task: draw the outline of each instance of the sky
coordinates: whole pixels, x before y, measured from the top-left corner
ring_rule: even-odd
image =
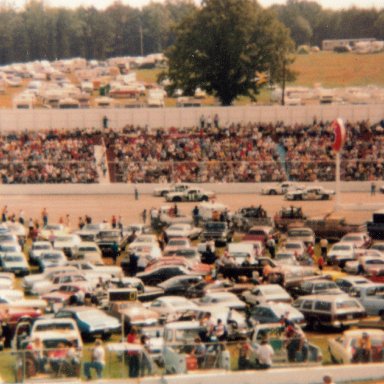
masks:
[[[374,7],[378,9],[384,9],[384,0],[315,0],[324,8],[337,9],[348,8],[354,6],[361,8],[369,8]],[[85,6],[94,6],[100,9],[103,9],[114,2],[114,0],[44,0],[44,3],[50,6],[57,7],[68,7],[75,8],[82,5]],[[122,3],[135,7],[141,7],[153,1],[160,2],[165,0],[121,0]],[[287,0],[257,0],[262,6],[267,7],[274,4],[285,4]],[[18,7],[22,7],[28,0],[10,0],[9,3],[14,4]]]

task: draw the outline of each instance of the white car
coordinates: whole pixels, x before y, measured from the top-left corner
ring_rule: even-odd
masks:
[[[198,307],[195,303],[183,297],[177,296],[163,296],[165,297],[160,297],[150,303],[147,307],[152,310],[158,313],[162,316],[169,320],[173,320],[177,319],[179,315],[185,312],[196,310]]]
[[[332,190],[327,190],[320,186],[314,186],[312,187],[308,187],[302,190],[290,191],[288,191],[285,195],[285,199],[288,200],[328,200],[332,198],[332,196],[336,193]]]
[[[281,249],[283,250],[279,250],[275,255],[274,261],[280,265],[300,265],[296,257],[295,256],[294,252]]]
[[[41,253],[45,251],[49,251],[53,249],[51,242],[47,241],[37,241],[33,242],[29,251],[29,260],[32,264],[36,264],[38,259],[40,259]]]
[[[303,257],[306,252],[306,247],[303,241],[297,240],[293,240],[287,239],[287,240],[284,244],[282,249],[281,250],[287,251],[294,254],[295,256],[299,258]]]
[[[328,264],[339,264],[341,261],[344,265],[344,263],[349,261],[355,259],[355,247],[353,243],[342,242],[338,242],[338,243],[333,244],[331,248],[327,254],[327,258]]]
[[[181,192],[169,192],[165,197],[166,201],[171,202],[189,202],[208,201],[216,196],[214,192],[201,189],[202,188],[194,188]]]
[[[182,192],[187,190],[193,186],[191,184],[181,183],[180,183],[172,185],[159,187],[154,189],[153,194],[155,196],[162,197],[166,196],[169,192]]]
[[[370,239],[367,233],[363,232],[358,232],[354,233],[349,233],[345,235],[341,238],[340,242],[353,244],[356,248],[365,248],[368,246]]]
[[[79,235],[73,234],[68,234],[62,235],[56,235],[53,245],[54,250],[59,250],[63,251],[66,256],[70,258],[73,258],[77,248],[80,244],[81,243],[81,239]]]
[[[96,238],[100,231],[112,229],[111,224],[109,223],[102,222],[100,223],[88,223],[84,225],[81,229],[81,230],[74,232],[84,241],[95,241]]]
[[[24,276],[29,274],[30,272],[28,263],[25,256],[23,252],[10,252],[5,255],[2,259],[2,263],[3,271],[5,272],[9,272],[13,273],[17,276]]]
[[[339,287],[341,289],[345,292],[348,293],[355,288],[362,285],[373,285],[374,283],[369,280],[365,277],[361,276],[352,276],[346,275],[348,276],[341,277],[336,279],[336,283]]]
[[[59,250],[52,250],[50,251],[45,251],[41,253],[40,258],[38,261],[39,271],[41,272],[45,270],[47,268],[59,266],[63,266],[67,265],[68,261],[67,257],[66,256],[63,251]]]
[[[165,232],[169,239],[176,237],[181,237],[188,238],[192,240],[197,239],[201,233],[202,229],[186,223],[179,223],[177,224],[173,224],[166,229]]]
[[[328,338],[328,349],[333,363],[349,364],[353,362],[359,340],[361,339],[364,333],[368,333],[371,343],[371,361],[376,362],[382,362],[382,350],[384,343],[384,331],[379,329],[356,329],[352,330],[344,331],[343,335],[333,338]]]
[[[13,273],[1,272],[0,273],[0,289],[13,289],[15,280],[15,277]]]
[[[68,272],[78,272],[77,268],[73,266],[59,266],[57,267],[53,267],[47,268],[47,270],[42,273],[38,274],[34,274],[29,276],[24,277],[22,281],[22,286],[26,294],[27,293],[32,293],[34,289],[34,286],[37,282],[46,280],[51,281],[56,276],[64,274]]]
[[[67,264],[75,267],[87,276],[94,278],[101,277],[105,279],[109,279],[115,277],[123,277],[124,275],[121,267],[116,265],[96,265],[90,262],[83,260],[77,260],[75,261],[71,261]]]
[[[362,266],[360,267],[364,273],[370,274],[371,269],[374,269],[378,267],[382,267],[384,270],[384,257],[364,256],[363,256],[356,260],[350,261],[346,263],[344,267],[344,271],[351,274],[355,274],[359,273],[359,264]]]
[[[101,265],[105,263],[104,262],[102,258],[102,252],[96,242],[86,241],[82,241],[76,248],[74,252],[74,258],[77,259],[84,260],[92,263]]]
[[[214,306],[218,305],[238,310],[245,310],[246,306],[245,302],[241,300],[234,294],[230,292],[212,292],[206,294],[201,298],[195,301],[199,305],[206,306],[210,305]]]
[[[370,248],[371,250],[375,250],[379,251],[383,256],[384,254],[384,242],[382,241],[375,241]]]
[[[178,237],[176,238],[171,238],[164,249],[164,255],[169,255],[174,252],[178,250],[189,248],[191,247],[191,243],[189,239],[187,238],[182,238]]]
[[[73,284],[84,289],[84,291],[92,291],[96,286],[97,281],[92,281],[83,274],[79,272],[72,273],[74,272],[60,275],[53,278],[52,281],[46,280],[42,280],[35,283],[33,290],[31,293],[37,295],[43,295],[59,288],[63,285],[68,285]]]
[[[52,241],[59,235],[64,235],[69,233],[70,229],[66,226],[64,224],[56,223],[58,224],[53,223],[52,224],[48,224],[44,227],[42,229],[39,234],[39,238],[42,240],[47,240]]]
[[[0,243],[0,265],[2,261],[2,260],[5,255],[9,253],[22,252],[21,246],[17,243],[11,242]]]
[[[131,252],[135,250],[135,248],[145,246],[159,245],[156,235],[150,234],[142,234],[138,236],[137,236],[133,242],[128,245],[127,250],[129,252]]]
[[[296,227],[294,228],[288,228],[287,235],[287,240],[299,240],[304,242],[304,244],[310,244],[314,245],[315,243],[315,239],[316,239],[314,231],[311,228],[307,227]]]
[[[293,182],[281,182],[283,183],[262,188],[261,193],[263,195],[283,195],[290,191],[301,190],[305,188],[304,186]]]
[[[21,290],[13,289],[0,289],[0,303],[4,302],[13,301],[13,302],[16,301],[23,300],[24,298],[24,294]]]
[[[293,300],[286,290],[279,285],[275,284],[265,284],[261,285],[255,286],[252,290],[243,292],[242,296],[246,302],[250,304],[255,305],[262,303],[273,302],[280,302],[287,303],[291,304]]]

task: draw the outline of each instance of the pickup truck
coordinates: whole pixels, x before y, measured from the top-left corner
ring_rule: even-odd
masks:
[[[306,217],[303,212],[301,207],[290,206],[292,207],[283,207],[280,211],[276,213],[273,219],[276,228],[280,230],[287,230],[289,226],[303,226],[306,219]]]
[[[264,210],[261,205],[257,207],[252,206],[248,207],[244,207],[235,212],[232,218],[232,222],[234,227],[239,230],[245,232],[249,230],[252,226],[259,225],[265,225],[272,226],[272,219],[269,217],[267,217],[267,213],[265,209]]]
[[[368,222],[367,223],[367,230],[371,238],[377,240],[383,240],[384,220],[384,210],[376,211],[373,215],[372,221]]]
[[[310,227],[315,233],[317,239],[325,238],[331,240],[339,241],[342,237],[348,233],[355,232],[365,232],[365,225],[361,224],[347,223],[345,218],[341,217],[334,217],[326,216],[324,217],[307,219],[304,223],[305,227]]]
[[[380,316],[383,321],[384,319],[384,284],[373,284],[375,285],[358,286],[353,289],[350,294],[351,296],[356,297],[365,309],[368,315]]]

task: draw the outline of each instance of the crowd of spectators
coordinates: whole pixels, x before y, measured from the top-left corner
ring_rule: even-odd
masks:
[[[0,135],[0,172],[2,184],[65,183],[98,183],[97,165],[94,153],[94,145],[100,143],[100,136],[98,132],[88,132],[84,130],[63,131],[55,130],[47,131],[31,131],[19,133],[8,133]]]
[[[145,128],[126,127],[121,132],[111,131],[106,134],[106,142],[109,161],[113,163],[116,181],[123,182],[170,182],[179,181],[203,183],[208,182],[249,182],[280,181],[285,180],[286,176],[276,150],[276,144],[272,138],[270,126],[265,126],[258,124],[250,123],[246,125],[234,124],[219,128],[214,126],[203,127],[159,129],[151,131]]]
[[[306,182],[331,181],[335,180],[335,154],[332,149],[333,129],[330,122],[315,121],[310,124],[287,125],[282,122],[271,124],[252,123],[219,125],[218,120],[204,125],[200,122],[196,127],[152,129],[128,125],[121,130],[105,129],[101,132],[96,130],[51,131],[27,132],[0,135],[0,173],[2,183],[95,183],[99,181],[100,165],[95,157],[94,145],[105,145],[105,152],[111,182],[143,183],[190,182],[201,183],[230,182],[280,182],[286,180]],[[384,130],[380,125],[372,126],[368,120],[352,123],[346,122],[347,140],[341,155],[341,178],[346,181],[359,180],[374,180],[383,178],[382,160],[384,153]],[[105,165],[102,174],[107,175]]]

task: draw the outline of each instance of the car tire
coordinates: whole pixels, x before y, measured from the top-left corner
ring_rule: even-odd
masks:
[[[201,201],[205,201],[205,202],[209,201],[209,200],[208,196],[202,196]]]
[[[277,192],[274,190],[270,190],[269,195],[277,195]]]
[[[323,195],[322,198],[322,200],[329,200],[329,196],[327,195]]]
[[[378,315],[380,316],[381,320],[383,320],[384,322],[384,310],[381,310]]]
[[[339,363],[332,353],[329,351],[330,355],[331,362],[334,364],[338,364]]]
[[[172,202],[180,202],[183,200],[179,197],[177,196],[172,198]]]
[[[103,333],[102,338],[103,341],[107,341],[112,337],[112,333],[110,332],[106,332],[108,333]]]

